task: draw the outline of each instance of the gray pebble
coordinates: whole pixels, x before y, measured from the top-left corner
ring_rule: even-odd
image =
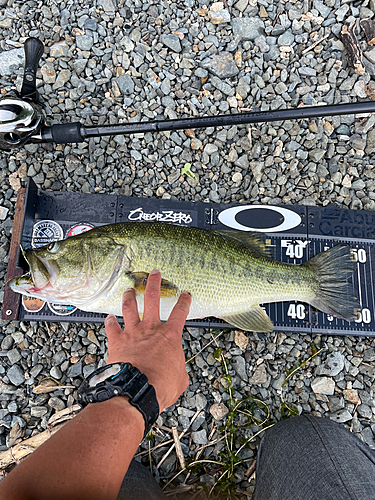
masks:
[[[60,398],[56,397],[51,397],[48,401],[48,405],[57,411],[60,411],[65,408],[65,404]]]
[[[286,377],[285,374],[281,374],[276,380],[273,380],[272,385],[273,388],[277,391],[281,390]]]
[[[255,40],[259,36],[264,34],[264,23],[260,18],[254,17],[247,18],[243,17],[241,18],[233,18],[231,21],[234,36],[236,36],[243,40]]]
[[[65,41],[61,41],[63,42],[58,42],[54,44],[50,47],[50,56],[56,58],[61,57],[65,57],[67,56],[69,51],[69,47]]]
[[[86,51],[90,51],[92,47],[94,42],[92,37],[88,35],[80,35],[76,37],[76,44],[79,49]]]
[[[83,368],[83,377],[86,378],[93,373],[96,369],[96,368],[95,364],[88,364],[90,365],[85,365]]]
[[[26,425],[26,423],[24,419],[16,415],[13,415],[12,418],[11,422],[11,426],[10,426],[12,429],[14,425],[17,424],[21,427],[19,428],[24,428]]]
[[[326,151],[322,149],[318,148],[316,148],[309,152],[309,155],[312,161],[317,162],[318,162],[323,158],[326,153]]]
[[[270,48],[270,46],[268,45],[264,36],[260,36],[255,39],[255,44],[258,48],[259,47],[260,52],[265,53],[269,52]]]
[[[206,69],[202,68],[197,68],[195,71],[195,75],[200,78],[206,78],[208,74],[208,71]]]
[[[59,367],[57,366],[53,366],[50,371],[50,375],[54,378],[59,380],[62,376],[62,373]]]
[[[217,190],[211,190],[209,193],[209,199],[214,203],[220,203],[221,201],[220,197]]]
[[[77,377],[81,375],[82,373],[82,362],[80,361],[70,366],[68,370],[67,376],[71,378]]]
[[[201,66],[220,78],[226,78],[235,76],[239,73],[239,69],[234,60],[232,54],[225,52],[221,52],[205,59],[201,62]]]
[[[299,68],[298,71],[301,76],[316,76],[316,70],[310,67],[306,66]]]
[[[234,369],[241,379],[247,382],[248,378],[246,370],[246,364],[245,359],[241,356],[235,356],[232,360],[232,364]]]
[[[311,388],[315,393],[320,394],[324,394],[333,395],[334,393],[335,383],[333,379],[326,377],[318,377],[311,381]]]
[[[85,29],[89,29],[93,31],[96,31],[98,25],[96,19],[89,18],[85,20],[84,27]]]
[[[214,75],[211,79],[211,84],[216,88],[222,92],[227,95],[232,95],[234,94],[234,90],[231,86],[215,76]]]
[[[119,88],[123,95],[124,94],[132,94],[134,91],[134,83],[130,75],[124,74],[115,79]]]
[[[365,362],[371,362],[375,360],[375,349],[373,348],[369,348],[364,351],[363,360]],[[355,181],[355,183],[353,183],[352,186],[352,188],[357,181]],[[358,188],[361,189],[365,186],[362,186]],[[362,180],[361,183],[363,183],[364,184]]]
[[[24,48],[16,48],[18,49],[13,49],[6,51],[0,52],[0,75],[13,75],[18,68],[23,67],[24,63]]]
[[[36,363],[30,370],[30,372],[31,376],[35,378],[43,369],[43,365],[39,363]]]
[[[318,366],[316,370],[316,375],[326,375],[330,377],[337,376],[344,368],[345,364],[345,360],[344,355],[340,352],[333,352],[328,355],[326,361],[321,365]]]
[[[12,365],[12,367],[7,370],[7,375],[11,383],[15,385],[16,386],[20,386],[25,380],[25,378],[23,370],[17,365]]]
[[[77,59],[73,64],[74,69],[76,72],[78,74],[84,71],[87,65],[87,59]]]
[[[11,402],[8,406],[7,408],[10,413],[14,413],[18,411],[18,406],[16,402]]]
[[[180,406],[177,409],[178,414],[182,416],[190,418],[194,416],[195,412],[194,411],[184,407]]]
[[[352,416],[348,410],[344,409],[339,411],[335,414],[330,415],[329,418],[339,423],[344,423],[351,420],[352,418]]]
[[[350,138],[350,142],[353,147],[354,148],[358,150],[364,150],[366,146],[366,139],[364,139],[360,136],[357,133]]]
[[[18,349],[14,348],[7,352],[7,356],[11,364],[15,364],[16,363],[21,359],[21,355]]]
[[[192,439],[194,443],[200,445],[204,445],[208,442],[206,430],[202,429],[204,430],[196,431],[191,433]]]
[[[105,12],[111,13],[116,11],[116,0],[98,0],[98,6],[102,7],[103,8]]]
[[[179,53],[182,49],[178,35],[174,34],[168,34],[166,35],[162,35],[161,38],[162,43],[175,52]]]
[[[255,368],[254,372],[250,379],[249,378],[249,383],[253,385],[261,385],[266,383],[268,379],[268,377],[265,366],[262,362],[262,364]]]
[[[288,30],[283,33],[283,34],[279,36],[278,41],[278,45],[283,46],[291,46],[294,41],[294,35],[291,30]]]
[[[9,209],[5,207],[1,206],[0,207],[0,220],[5,220],[9,211]]]
[[[195,397],[195,408],[198,410],[202,410],[206,408],[207,404],[207,400],[205,396],[201,393],[198,393]]]
[[[324,4],[321,0],[314,0],[313,3],[315,9],[317,9],[320,14],[325,18],[327,18],[331,11],[331,9]]]
[[[370,407],[369,406],[365,404],[361,404],[358,408],[357,410],[360,416],[369,419],[371,419],[372,415],[372,411]]]
[[[178,418],[180,423],[183,428],[184,429],[188,429],[190,426],[190,419],[187,417],[183,415],[179,415],[179,417]]]
[[[1,344],[1,349],[5,351],[9,350],[12,346],[14,341],[11,335],[6,335],[2,341]]]
[[[59,350],[53,355],[52,360],[52,364],[56,366],[57,365],[59,365],[65,361],[66,357],[66,352],[63,350]]]
[[[336,130],[337,134],[344,135],[350,135],[350,129],[347,125],[343,124],[336,128]]]
[[[191,425],[192,430],[194,431],[198,431],[198,430],[202,425],[205,421],[205,417],[203,415],[199,415],[194,421]]]

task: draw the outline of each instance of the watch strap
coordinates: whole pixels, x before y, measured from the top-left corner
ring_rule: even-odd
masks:
[[[157,401],[155,389],[152,385],[147,384],[147,388],[144,389],[140,395],[133,398],[129,397],[129,401],[131,405],[135,407],[142,415],[144,419],[145,423],[145,428],[144,437],[146,437],[150,430],[153,424],[157,419],[159,415],[159,406]]]
[[[78,391],[77,399],[79,404],[84,407],[90,403],[101,402],[105,401],[113,397],[122,395],[129,397],[129,403],[137,409],[143,416],[145,423],[145,429],[144,438],[148,434],[153,424],[157,420],[159,413],[159,406],[154,387],[148,383],[148,379],[146,375],[140,372],[140,370],[129,363],[114,363],[111,365],[107,365],[95,371],[83,382]],[[113,365],[120,365],[121,370],[113,376],[105,378],[93,386],[90,386],[90,382],[94,377],[98,377]]]

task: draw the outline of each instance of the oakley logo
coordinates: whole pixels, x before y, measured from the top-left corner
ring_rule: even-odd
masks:
[[[301,223],[301,217],[296,213],[291,210],[277,206],[252,205],[229,208],[221,212],[218,217],[221,223],[233,229],[244,231],[273,232],[280,232],[289,230],[297,226]],[[243,224],[246,220],[246,214],[243,214],[241,218],[243,223],[238,222],[237,217],[240,213],[252,210],[257,210],[257,227],[252,227]],[[249,222],[254,224],[253,214],[249,214]],[[271,219],[274,225],[267,224],[267,219]],[[280,222],[279,224],[275,223],[275,214]]]

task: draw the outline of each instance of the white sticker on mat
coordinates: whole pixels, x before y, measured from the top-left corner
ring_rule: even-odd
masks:
[[[64,236],[63,228],[57,222],[50,220],[42,220],[35,223],[33,228],[32,241],[32,248],[38,248],[48,244],[55,241],[62,240]]]

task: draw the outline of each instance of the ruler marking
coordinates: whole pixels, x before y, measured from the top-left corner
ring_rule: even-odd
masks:
[[[363,269],[363,273],[364,283],[365,289],[364,287],[365,292],[365,296],[366,304],[367,308],[369,305],[369,300],[368,291],[367,278],[366,267],[364,264]],[[367,253],[366,255],[366,262],[367,260]]]
[[[358,280],[359,296],[359,300],[361,308],[363,308],[362,296],[361,283],[360,271],[359,262],[357,262],[357,272]]]
[[[315,251],[320,246],[320,252],[323,251],[323,246],[334,246],[340,242],[352,245],[354,243],[357,248],[365,243],[368,243],[369,255],[369,268],[366,261],[363,266],[363,277],[362,275],[360,263],[357,259],[357,269],[353,276],[353,282],[354,286],[358,285],[358,292],[361,308],[372,305],[372,314],[374,317],[375,311],[375,300],[374,281],[371,249],[375,247],[375,240],[360,241],[350,238],[338,238],[333,241],[332,237],[313,235],[309,238]],[[325,328],[333,333],[340,334],[340,332],[345,333],[360,334],[364,335],[375,334],[374,329],[370,324],[374,322],[372,321],[368,325],[361,321],[360,325],[353,321],[348,324],[344,321],[334,317],[332,321],[326,320],[325,314],[318,310],[318,325],[312,325],[313,331],[321,331]],[[367,276],[367,269],[370,269],[369,278]]]
[[[369,252],[370,276],[370,280],[372,295],[372,312],[374,317],[375,307],[375,302],[374,285],[373,283],[374,279],[372,267],[372,262],[371,247],[369,247]]]

